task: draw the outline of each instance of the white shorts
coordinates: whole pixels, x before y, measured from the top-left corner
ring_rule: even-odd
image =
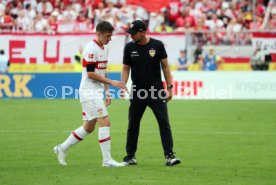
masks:
[[[91,100],[84,102],[81,103],[82,107],[82,111],[83,119],[84,120],[90,121],[96,118],[104,117],[108,115],[108,113],[103,99],[95,99]]]

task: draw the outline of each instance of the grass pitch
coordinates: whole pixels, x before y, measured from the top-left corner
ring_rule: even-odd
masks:
[[[82,122],[80,103],[76,100],[0,100],[0,185],[80,185],[92,184],[121,185],[185,185],[272,185],[276,185],[276,101],[173,101],[169,103],[170,118],[174,139],[174,148],[177,156],[182,159],[182,163],[174,167],[165,167],[158,127],[152,112],[148,108],[142,120],[137,155],[138,165],[121,168],[101,168],[101,156],[100,149],[97,139],[97,130],[69,151],[67,159],[68,167],[59,166],[56,158],[52,151],[53,146],[67,138],[71,131],[80,126]],[[115,100],[108,109],[111,118],[112,154],[115,159],[121,161],[125,153],[124,149],[126,136],[128,102]]]

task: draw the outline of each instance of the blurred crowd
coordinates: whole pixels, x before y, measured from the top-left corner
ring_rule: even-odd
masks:
[[[133,20],[138,19],[144,20],[148,25],[149,32],[193,32],[196,40],[199,42],[204,42],[209,39],[213,39],[213,42],[235,42],[236,33],[240,33],[245,32],[244,34],[239,34],[239,40],[246,40],[247,35],[246,31],[251,30],[257,31],[262,30],[276,30],[276,4],[274,0],[170,0],[168,5],[155,12],[149,12],[141,6],[127,4],[127,0],[46,0],[0,0],[0,32],[27,32],[46,33],[69,32],[87,32],[92,31],[97,23],[103,20],[107,20],[113,24],[117,33],[123,32]]]

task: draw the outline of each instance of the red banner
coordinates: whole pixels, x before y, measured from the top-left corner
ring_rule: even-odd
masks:
[[[129,4],[133,4],[138,5],[144,7],[147,11],[152,12],[159,12],[161,8],[166,7],[168,5],[169,1],[169,0],[141,0],[137,1],[139,0],[127,0],[128,5]]]

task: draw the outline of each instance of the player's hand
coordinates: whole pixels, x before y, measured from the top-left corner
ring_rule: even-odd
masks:
[[[125,83],[115,80],[112,80],[111,83],[112,86],[117,87],[126,91],[127,93],[128,91],[128,90],[125,84]]]
[[[169,102],[172,98],[173,96],[172,89],[168,89],[167,92],[167,100],[165,101]]]
[[[120,90],[120,94],[119,94],[122,99],[125,99],[127,97],[126,94],[127,92],[128,94],[130,93],[126,90]]]
[[[105,104],[107,106],[109,106],[110,105],[112,100],[111,97],[106,97]]]
[[[109,91],[106,91],[106,96],[105,105],[108,106],[111,104],[112,99],[110,94]]]

